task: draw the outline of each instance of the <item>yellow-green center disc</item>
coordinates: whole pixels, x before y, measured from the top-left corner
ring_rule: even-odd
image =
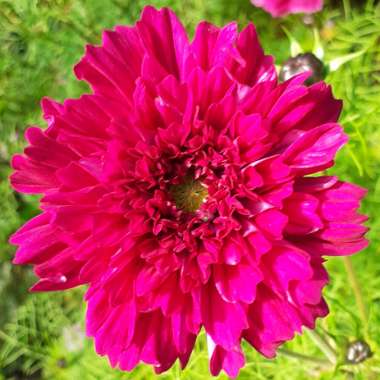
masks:
[[[199,209],[201,205],[204,201],[208,194],[207,188],[203,186],[200,181],[194,179],[190,177],[185,177],[182,183],[175,185],[171,186],[170,191],[174,201],[177,208],[181,209],[187,212],[194,212]]]

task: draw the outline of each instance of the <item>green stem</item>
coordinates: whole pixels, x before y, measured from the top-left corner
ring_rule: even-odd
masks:
[[[344,264],[348,277],[348,279],[352,288],[358,308],[360,317],[365,328],[366,330],[367,324],[367,318],[366,309],[362,295],[359,283],[352,264],[351,258],[347,256],[346,255],[343,259]]]
[[[325,355],[331,364],[336,365],[337,361],[337,356],[335,352],[335,351],[325,339],[325,338],[320,335],[314,330],[307,330],[311,338],[318,347]]]
[[[302,354],[288,350],[283,348],[279,348],[278,351],[279,354],[296,360],[300,360],[306,362],[312,363],[322,367],[329,367],[331,366],[330,362],[324,359],[314,357]]]
[[[349,19],[351,14],[351,7],[350,0],[343,0],[343,6],[346,20],[347,19]]]

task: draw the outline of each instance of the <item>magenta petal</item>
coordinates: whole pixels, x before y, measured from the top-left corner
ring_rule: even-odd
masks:
[[[214,273],[215,285],[221,297],[227,302],[235,302],[239,301],[247,303],[251,303],[255,300],[256,294],[256,287],[263,277],[259,269],[249,265],[241,264],[238,268],[234,266],[220,265],[214,267]]]
[[[339,180],[335,177],[329,176],[323,176],[319,177],[303,177],[298,179],[294,187],[296,191],[305,192],[311,192],[322,191],[330,188]]]
[[[318,231],[324,227],[323,222],[318,214],[319,203],[318,198],[308,194],[300,193],[295,192],[294,194],[285,201],[285,206],[286,214],[289,215],[289,222],[286,228],[287,233],[295,235],[303,235]]]
[[[239,263],[244,249],[237,241],[231,240],[224,246],[223,253],[224,259],[226,264],[233,265],[235,265]]]
[[[143,11],[141,19],[137,24],[137,28],[143,43],[149,55],[153,55],[167,72],[172,74],[178,78],[182,78],[186,51],[189,45],[186,33],[184,28],[172,11],[166,8],[159,11],[150,6],[146,6]],[[174,34],[175,38],[171,38]]]
[[[285,161],[294,168],[299,170],[303,170],[306,172],[318,169],[323,169],[329,166],[333,159],[338,149],[340,149],[347,140],[347,138],[344,134],[341,127],[335,124],[326,124],[305,133],[297,140],[285,151],[284,155]]]
[[[38,194],[49,190],[58,186],[58,182],[54,174],[54,170],[49,166],[37,163],[21,155],[15,155],[12,159],[11,165],[15,172],[11,175],[10,180],[13,187],[17,190],[24,193]]]
[[[266,357],[270,358],[274,357],[278,346],[283,342],[292,338],[296,332],[300,332],[302,324],[301,318],[298,314],[296,309],[286,300],[278,297],[267,288],[262,286],[260,293],[261,293],[262,301],[252,305],[248,313],[250,318],[250,328],[245,331],[244,338]],[[262,326],[259,330],[255,326]]]
[[[292,281],[307,281],[312,277],[313,273],[312,267],[310,264],[310,256],[305,252],[291,246],[279,246],[274,248],[263,258],[265,265],[264,282],[279,293],[286,294]]]
[[[194,55],[198,62],[199,66],[208,71],[212,67],[225,64],[234,56],[238,54],[233,45],[237,37],[237,27],[236,23],[232,23],[220,29],[206,22],[201,22],[197,27],[194,39],[191,46]],[[229,49],[224,48],[228,45]]]
[[[244,366],[245,362],[244,354],[242,352],[240,346],[238,346],[234,349],[230,350],[225,350],[220,346],[215,344],[212,340],[210,336],[207,336],[207,340],[208,344],[210,360],[210,371],[213,376],[217,376],[222,369],[226,372],[229,377],[234,378],[238,375],[240,368]]]
[[[237,42],[237,48],[241,57],[244,61],[244,64],[242,64],[236,68],[235,77],[242,83],[248,84],[250,86],[256,83],[276,81],[276,71],[273,62],[273,57],[264,55],[263,49],[260,45],[255,27],[251,22],[247,27],[243,29],[239,35]],[[245,48],[250,45],[250,50]]]
[[[226,349],[230,349],[236,346],[243,330],[248,327],[245,311],[243,306],[238,303],[229,303],[224,301],[220,296],[216,290],[210,287],[207,292],[202,293],[202,317],[207,334],[209,334],[215,343]]]
[[[288,220],[288,217],[280,211],[274,209],[270,209],[259,214],[256,218],[256,223],[259,228],[264,232],[271,237],[275,239],[281,239],[283,232]]]

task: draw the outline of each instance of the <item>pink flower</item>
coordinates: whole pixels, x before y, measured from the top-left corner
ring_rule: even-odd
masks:
[[[273,357],[278,346],[291,338],[305,326],[313,328],[317,317],[325,316],[328,310],[320,292],[328,280],[322,257],[353,254],[366,246],[364,218],[356,212],[365,190],[331,176],[310,177],[309,175],[331,167],[336,153],[348,139],[337,122],[342,102],[333,98],[330,87],[322,82],[306,87],[303,83],[308,75],[302,74],[278,85],[272,58],[264,55],[252,23],[239,33],[234,22],[220,29],[206,22],[199,23],[193,41],[189,42],[183,27],[171,10],[146,7],[135,27],[120,26],[104,33],[102,47],[87,46],[85,55],[75,67],[76,76],[90,83],[94,93],[60,103],[44,98],[42,106],[49,127],[44,131],[31,126],[25,134],[29,144],[24,153],[13,158],[12,186],[19,192],[43,194],[40,215],[31,220],[12,236],[11,242],[19,246],[14,260],[15,264],[33,264],[39,280],[31,290],[38,291],[61,290],[88,283],[87,333],[94,337],[97,351],[123,370],[131,370],[141,361],[152,365],[157,373],[168,370],[178,357],[183,368],[187,364],[201,326],[207,332],[211,371],[215,376],[222,369],[234,377],[245,362],[240,343],[245,340],[267,357]]]
[[[323,0],[251,0],[252,4],[263,9],[268,12],[274,17],[280,17],[285,16],[292,13],[312,13],[317,12],[321,10],[323,5]]]

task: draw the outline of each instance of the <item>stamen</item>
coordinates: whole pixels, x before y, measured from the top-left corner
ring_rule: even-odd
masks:
[[[207,188],[198,180],[194,180],[191,176],[186,176],[181,184],[171,186],[170,193],[175,203],[176,207],[183,210],[187,212],[193,212],[197,211],[205,200],[208,194]]]

